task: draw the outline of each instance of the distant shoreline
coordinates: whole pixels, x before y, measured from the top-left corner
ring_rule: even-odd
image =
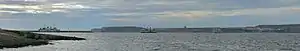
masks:
[[[91,33],[93,31],[24,31],[27,32],[75,32],[75,33],[77,32],[82,33],[80,32],[87,33]]]
[[[159,33],[160,32],[185,32],[202,33],[300,33],[300,31],[297,30],[300,30],[300,24],[284,24],[282,25],[260,25],[254,26],[238,27],[210,27],[194,28],[190,28],[186,26],[185,26],[181,28],[151,28],[155,31]],[[121,26],[117,27],[110,27],[94,28],[90,30],[93,32],[139,32],[144,29],[148,29],[148,28],[132,26]]]

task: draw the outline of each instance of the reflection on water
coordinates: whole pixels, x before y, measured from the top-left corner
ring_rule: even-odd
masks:
[[[151,34],[131,33],[50,33],[52,34],[68,36],[72,36],[81,37],[87,38],[87,40],[79,41],[52,41],[53,45],[35,46],[31,47],[15,48],[2,49],[1,51],[276,51],[280,50],[293,51],[299,51],[300,49],[300,34],[286,33],[232,33],[223,33],[219,34],[207,33],[161,33]]]

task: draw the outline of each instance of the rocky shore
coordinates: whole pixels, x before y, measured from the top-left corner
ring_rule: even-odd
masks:
[[[28,46],[32,46],[43,45],[50,44],[49,41],[50,40],[85,40],[85,38],[72,37],[62,36],[56,35],[40,34],[28,32],[21,31],[9,30],[0,30],[0,49],[5,48],[14,48]]]

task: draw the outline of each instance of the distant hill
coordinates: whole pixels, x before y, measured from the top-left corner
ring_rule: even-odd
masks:
[[[300,27],[300,24],[285,24],[281,25],[260,25],[254,27],[267,28],[293,28]]]
[[[109,27],[95,28],[90,31],[97,32],[141,32],[139,31],[146,28],[132,26],[121,26],[119,27]]]
[[[215,28],[216,29],[220,30],[221,33],[243,33],[252,32],[250,33],[257,32],[273,32],[280,33],[278,32],[283,33],[300,33],[300,24],[284,24],[282,25],[259,25],[251,27],[229,27],[225,28],[215,27],[199,28],[185,28],[187,27],[179,28],[152,28],[157,32],[204,32],[209,33],[214,32]],[[129,26],[120,26],[118,27],[109,27],[95,28],[91,30],[94,32],[141,32],[139,31],[146,28],[141,27]]]

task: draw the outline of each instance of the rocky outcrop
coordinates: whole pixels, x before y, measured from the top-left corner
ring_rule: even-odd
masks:
[[[41,45],[50,44],[49,41],[50,40],[85,40],[85,38],[71,37],[64,36],[52,35],[40,34],[28,32],[19,31],[9,30],[0,30],[0,48],[13,48],[26,46],[33,45],[31,46]]]

